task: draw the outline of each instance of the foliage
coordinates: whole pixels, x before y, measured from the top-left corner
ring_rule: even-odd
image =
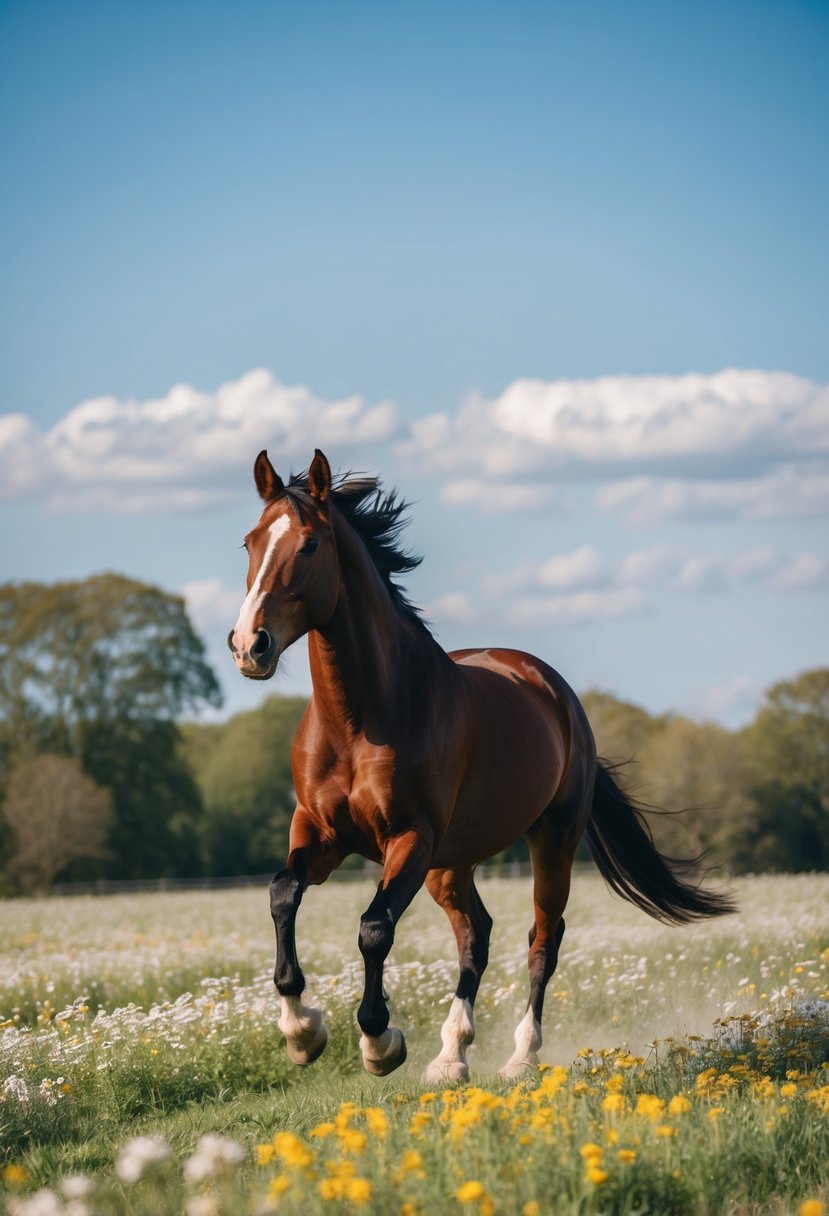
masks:
[[[57,874],[76,858],[102,858],[107,856],[106,842],[112,819],[112,800],[108,790],[103,789],[84,773],[77,758],[45,754],[23,762],[14,769],[9,778],[2,812],[9,826],[13,840],[10,868],[25,890],[48,890]]]
[[[201,831],[202,848],[207,874],[229,874],[260,873],[278,867],[286,856],[290,818],[295,805],[290,760],[292,739],[306,705],[304,698],[269,697],[258,709],[236,715],[226,723],[184,727],[183,754],[198,785],[204,809]]]
[[[3,784],[14,765],[45,752],[74,756],[97,783],[111,790],[115,811],[106,872],[113,876],[184,873],[199,869],[195,829],[200,800],[194,782],[179,758],[177,716],[203,702],[219,704],[219,688],[179,597],[119,575],[105,574],[82,581],[51,584],[13,583],[0,586],[0,778]]]

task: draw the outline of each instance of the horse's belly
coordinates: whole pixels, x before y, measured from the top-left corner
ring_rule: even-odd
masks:
[[[446,831],[435,850],[435,868],[473,863],[494,856],[524,834],[555,798],[566,764],[566,742],[556,714],[535,694],[496,676],[497,688],[490,688],[484,670],[476,680],[477,722],[465,772]]]

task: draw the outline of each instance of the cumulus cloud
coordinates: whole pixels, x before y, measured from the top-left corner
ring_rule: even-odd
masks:
[[[646,608],[646,600],[640,589],[631,587],[589,591],[581,591],[543,596],[527,596],[515,600],[511,606],[511,617],[515,624],[528,628],[546,626],[563,626],[605,622],[642,614]]]
[[[486,497],[489,510],[512,510],[535,506],[540,491],[570,477],[608,480],[599,502],[609,510],[620,504],[634,522],[674,515],[717,516],[735,514],[758,518],[829,511],[829,388],[789,373],[728,369],[713,375],[655,376],[610,376],[592,380],[516,380],[496,399],[470,396],[454,414],[440,413],[415,421],[398,449],[413,464],[449,478],[443,493],[447,502],[476,505]],[[500,501],[493,482],[511,488]]]
[[[41,431],[22,415],[0,417],[0,494],[7,499],[40,493],[52,506],[103,507],[140,512],[163,509],[184,510],[220,501],[263,446],[284,472],[295,458],[304,464],[317,446],[326,446],[340,454],[394,437],[398,427],[395,407],[388,401],[369,407],[359,395],[331,402],[317,397],[306,387],[282,385],[268,370],[258,369],[207,394],[187,385],[174,386],[164,397],[140,401],[103,397],[83,401],[48,431]]]

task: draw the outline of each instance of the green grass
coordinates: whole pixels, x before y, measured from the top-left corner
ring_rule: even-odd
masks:
[[[356,939],[360,913],[372,896],[368,882],[310,891],[300,915],[299,947],[312,999],[325,1007],[331,1041],[322,1059],[305,1071],[288,1063],[277,1027],[278,1007],[271,982],[272,940],[265,892],[246,891],[5,903],[3,907],[0,1066],[5,1087],[0,1105],[0,1209],[26,1213],[40,1187],[60,1195],[61,1179],[80,1173],[91,1180],[91,1195],[65,1202],[66,1216],[100,1213],[208,1216],[266,1211],[463,1212],[558,1212],[787,1213],[826,1197],[829,1117],[829,878],[810,876],[745,879],[738,884],[740,915],[684,929],[666,929],[611,897],[593,874],[576,875],[560,965],[549,989],[542,1056],[552,1066],[517,1089],[496,1078],[526,1000],[525,964],[531,890],[525,880],[483,879],[479,886],[495,920],[492,959],[476,1010],[477,1041],[470,1053],[474,1084],[424,1102],[420,1074],[436,1051],[456,968],[448,924],[423,895],[400,925],[387,979],[393,1021],[406,1032],[411,1058],[395,1075],[379,1081],[362,1071],[354,1017],[361,980]],[[171,1153],[132,1184],[119,1179],[115,1166],[126,1143],[136,1136],[161,1136]],[[205,1134],[227,1137],[245,1150],[242,1161],[222,1164],[197,1147]],[[210,1175],[187,1182],[182,1167],[194,1157]],[[286,1131],[302,1139],[292,1154],[275,1136]],[[669,1102],[678,1094],[688,1097],[688,1110],[671,1115]],[[338,1119],[341,1126],[326,1136],[311,1131]]]

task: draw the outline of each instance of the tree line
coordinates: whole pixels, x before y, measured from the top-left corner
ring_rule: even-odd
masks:
[[[48,889],[54,881],[261,873],[278,867],[285,855],[293,802],[289,746],[304,708],[303,698],[270,697],[257,709],[214,724],[186,722],[200,707],[221,705],[220,688],[180,598],[120,575],[107,574],[72,583],[6,583],[0,594],[0,893]],[[600,690],[583,696],[602,757],[625,766],[624,780],[642,802],[669,811],[652,816],[653,836],[666,852],[680,856],[708,851],[712,860],[733,871],[829,869],[829,669],[821,668],[770,687],[752,725],[736,732],[674,714],[655,715]],[[526,855],[519,841],[499,861]]]

